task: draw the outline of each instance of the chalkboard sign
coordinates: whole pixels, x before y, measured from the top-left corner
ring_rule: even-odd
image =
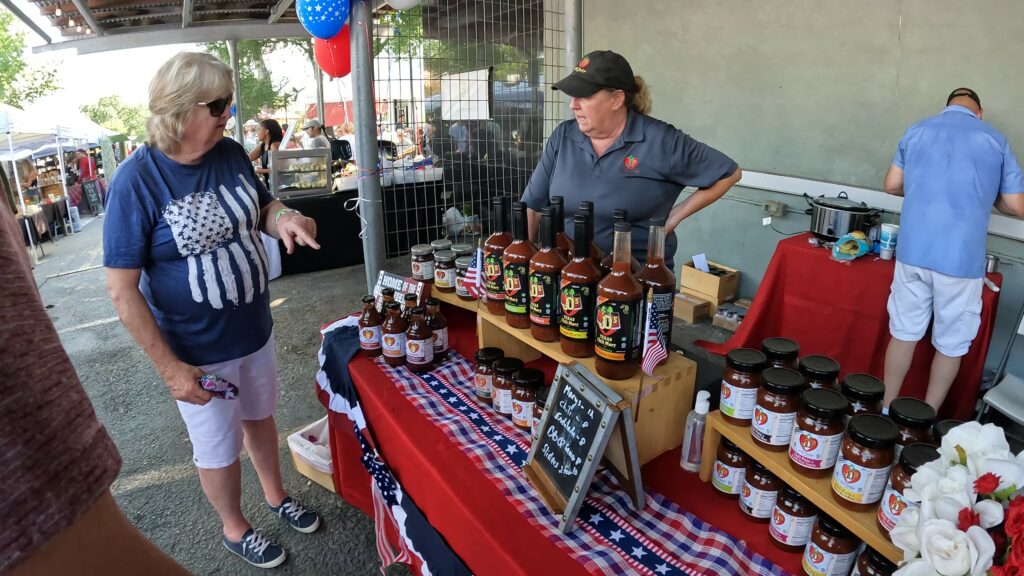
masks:
[[[584,367],[575,364],[559,368],[523,470],[551,511],[560,516],[559,528],[564,532],[571,530],[577,513],[610,442],[615,443],[615,453],[622,455],[613,466],[614,471],[637,505],[641,506],[643,499],[630,405]]]
[[[100,196],[98,180],[94,179],[81,181],[82,191],[90,207],[90,211],[95,214],[99,214],[103,212],[103,208]]]

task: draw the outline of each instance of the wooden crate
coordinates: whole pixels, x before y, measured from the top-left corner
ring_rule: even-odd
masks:
[[[721,302],[733,300],[738,292],[740,276],[739,270],[719,263],[708,260],[708,265],[724,270],[725,274],[721,276],[716,276],[712,274],[703,272],[695,268],[692,261],[685,263],[681,269],[680,286],[708,296],[703,298],[715,302],[717,307]]]
[[[321,471],[315,468],[300,458],[293,451],[291,453],[293,464],[296,470],[302,475],[333,492],[335,491],[332,475]]]
[[[638,371],[637,375],[627,380],[612,380],[604,379],[605,383],[631,404],[634,413],[637,447],[641,465],[681,444],[686,418],[692,406],[696,373],[696,363],[679,354],[670,353],[667,362],[656,369],[654,377],[649,377]],[[597,375],[594,358],[577,359],[563,353],[558,342],[548,343],[535,340],[528,329],[520,329],[509,327],[502,316],[492,315],[481,306],[477,313],[477,334],[480,347],[495,346],[502,348],[507,356],[516,357],[528,362],[546,356],[562,364],[578,363]]]
[[[718,410],[708,414],[705,434],[700,473],[700,479],[705,482],[710,481],[720,439],[724,435],[753,459],[762,464],[781,480],[809,500],[822,511],[838,521],[855,535],[891,561],[898,564],[902,559],[902,552],[892,544],[877,525],[877,509],[864,512],[857,512],[846,509],[836,502],[831,493],[831,476],[820,478],[809,478],[795,472],[790,465],[787,451],[774,452],[763,449],[753,441],[748,427],[735,426],[725,421]]]

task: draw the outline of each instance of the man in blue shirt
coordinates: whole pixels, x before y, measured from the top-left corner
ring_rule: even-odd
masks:
[[[925,401],[938,411],[979,328],[988,223],[993,207],[1009,215],[1024,216],[1024,175],[1005,137],[982,119],[983,111],[977,93],[968,88],[958,88],[951,93],[943,112],[911,126],[903,136],[884,182],[885,192],[904,197],[896,254],[897,261],[888,306],[892,339],[886,353],[884,382],[886,387],[885,405],[898,396],[916,349],[934,315],[932,342],[936,350]]]

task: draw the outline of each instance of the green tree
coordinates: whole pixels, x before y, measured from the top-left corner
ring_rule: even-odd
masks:
[[[147,107],[139,105],[130,105],[125,103],[116,95],[102,97],[95,103],[81,106],[80,110],[93,121],[106,128],[127,136],[136,141],[143,141],[146,136],[146,122],[149,116]]]
[[[55,90],[59,87],[56,67],[52,66],[30,66],[24,61],[25,41],[25,33],[13,27],[15,17],[9,12],[0,8],[0,101],[15,106],[21,107]]]
[[[267,40],[244,40],[238,42],[240,80],[242,95],[242,108],[238,114],[238,119],[243,122],[289,104],[296,99],[298,91],[287,86],[285,81],[275,81],[265,63],[265,58],[279,49],[299,49],[312,57],[312,43],[307,39],[269,39]],[[230,65],[230,58],[226,42],[203,43],[204,49]]]

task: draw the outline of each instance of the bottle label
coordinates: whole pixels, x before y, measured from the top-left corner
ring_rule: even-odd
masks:
[[[364,350],[376,350],[380,349],[382,345],[381,340],[381,325],[369,326],[361,327],[359,331],[360,337],[360,347]]]
[[[388,357],[395,358],[404,357],[406,353],[406,333],[398,333],[396,334],[383,334],[382,338],[383,348],[383,355]]]
[[[789,456],[796,464],[811,469],[826,469],[835,465],[839,451],[843,434],[841,433],[829,436],[816,434],[794,427],[793,436],[790,443]]]
[[[558,286],[558,273],[540,272],[532,272],[529,278],[529,305],[530,319],[534,324],[546,326],[554,325],[557,320],[558,308],[558,300],[557,296]]]
[[[723,379],[722,384],[720,398],[720,411],[724,414],[737,419],[744,420],[751,419],[756,405],[757,393],[757,388],[744,388],[733,386]]]
[[[904,499],[903,495],[893,488],[890,481],[882,497],[877,516],[879,522],[886,531],[891,531],[896,525],[900,516],[906,511],[916,509],[917,505]]]
[[[408,339],[406,342],[406,350],[407,362],[413,364],[428,364],[433,362],[434,352],[432,339],[424,340],[418,340]]]
[[[824,550],[811,541],[805,549],[801,565],[808,576],[844,576],[849,573],[855,562],[857,555],[856,551],[844,554],[836,554]]]
[[[475,374],[474,387],[476,396],[480,398],[488,399],[492,398],[493,375]]]
[[[434,340],[433,341],[433,350],[435,355],[447,351],[449,346],[448,335],[448,327],[440,328],[433,331]]]
[[[575,283],[562,279],[560,283],[559,304],[561,314],[559,318],[560,332],[562,336],[579,340],[586,340],[592,337],[593,331],[593,317],[595,308],[596,292],[596,283]]]
[[[456,275],[454,269],[445,269],[439,267],[435,269],[434,274],[435,285],[439,287],[450,288],[454,286],[455,278]]]
[[[509,263],[504,267],[505,307],[505,311],[517,314],[527,314],[529,310],[529,275],[527,265],[522,263]]]
[[[729,466],[716,459],[712,481],[713,486],[721,492],[731,495],[739,494],[744,483],[745,477],[745,468]]]
[[[744,481],[740,498],[740,507],[742,511],[755,518],[764,519],[769,518],[775,506],[778,494],[778,491],[765,491],[755,487],[750,484],[749,479]]]
[[[618,361],[634,360],[637,342],[636,335],[639,318],[638,312],[639,302],[635,301],[615,301],[599,296],[597,302],[595,344],[595,351],[597,355],[607,360]]]
[[[429,280],[434,278],[434,263],[431,259],[431,261],[422,262],[412,261],[412,275],[414,279],[421,280]]]
[[[790,443],[793,427],[796,417],[796,412],[782,413],[767,410],[757,404],[753,410],[751,433],[752,437],[766,444],[776,446],[784,446]]]
[[[673,318],[674,296],[674,292],[656,293],[652,291],[648,297],[653,309],[658,317],[659,324],[661,328],[661,335],[660,339],[667,351],[670,338]]]
[[[494,407],[497,412],[508,415],[512,414],[512,391],[503,389],[493,389],[494,397]]]
[[[463,275],[457,276],[455,281],[456,293],[458,296],[469,297],[470,293],[469,292],[465,285],[465,279]]]
[[[884,492],[893,465],[880,469],[871,468],[851,462],[840,455],[832,476],[831,485],[834,492],[839,496],[851,502],[861,504],[870,504],[878,502]]]
[[[531,431],[531,437],[535,436],[538,432],[541,420],[541,414],[535,414],[531,415],[530,429]]]
[[[502,254],[491,252],[484,255],[484,286],[488,300],[501,301],[505,300],[505,290],[502,259]]]
[[[794,516],[782,510],[779,506],[775,506],[772,515],[772,520],[769,527],[769,532],[772,537],[779,542],[791,546],[805,546],[810,539],[816,516],[806,517]]]
[[[533,416],[534,401],[526,402],[514,399],[512,399],[512,419],[514,424],[521,427],[530,427]]]

